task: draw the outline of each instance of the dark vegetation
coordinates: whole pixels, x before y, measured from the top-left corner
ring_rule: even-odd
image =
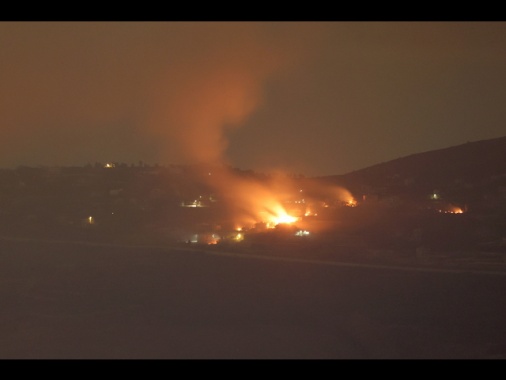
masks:
[[[459,146],[408,156],[343,175],[319,178],[291,177],[292,181],[311,196],[311,191],[322,186],[338,186],[348,189],[358,202],[356,208],[319,198],[316,190],[312,200],[331,207],[319,207],[317,216],[303,218],[297,227],[311,231],[311,237],[293,238],[294,231],[281,227],[271,231],[250,230],[241,246],[224,238],[232,228],[228,221],[228,204],[203,179],[202,173],[224,170],[262,182],[269,179],[268,175],[226,167],[137,165],[113,163],[108,167],[103,163],[78,167],[22,167],[0,170],[0,234],[4,236],[135,244],[177,244],[188,241],[190,234],[218,233],[223,237],[215,249],[226,247],[233,250],[252,249],[259,253],[275,251],[320,258],[363,259],[372,260],[414,258],[422,261],[430,257],[487,258],[503,263],[506,249],[506,138],[468,143]],[[198,200],[204,207],[189,208],[181,206]]]
[[[222,170],[233,171],[235,175],[268,183],[267,175],[225,167],[128,165],[43,168],[22,167],[0,171],[0,224],[1,334],[0,357],[19,359],[145,358],[306,359],[502,359],[506,358],[504,297],[506,196],[505,139],[496,139],[408,157],[345,175],[322,178],[292,177],[318,215],[304,217],[294,225],[281,225],[269,230],[260,224],[246,232],[242,242],[226,238],[231,233],[229,202],[202,180],[202,174]],[[357,200],[355,207],[325,197],[320,190],[326,186],[347,188]],[[216,244],[208,245],[206,239],[215,232],[223,238]],[[211,256],[208,251],[233,254]],[[196,202],[203,207],[181,207]],[[298,236],[299,231],[311,231],[309,235]],[[358,268],[355,263],[374,264]],[[203,239],[188,243],[196,235]]]

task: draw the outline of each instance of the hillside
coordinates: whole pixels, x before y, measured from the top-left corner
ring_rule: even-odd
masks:
[[[506,177],[506,137],[470,142],[460,145],[442,149],[419,153],[378,164],[342,175],[328,177],[324,179],[342,183],[354,188],[361,187],[380,187],[394,183],[405,185],[414,184],[418,186],[422,185],[427,188],[435,188],[448,186],[454,184],[461,184],[473,186]]]

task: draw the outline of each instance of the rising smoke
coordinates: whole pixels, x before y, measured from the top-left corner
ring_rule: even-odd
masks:
[[[183,157],[185,163],[223,166],[229,164],[226,154],[228,143],[228,132],[243,125],[263,104],[265,87],[269,80],[292,65],[295,57],[293,47],[284,48],[278,43],[276,47],[256,32],[255,26],[246,24],[228,29],[225,25],[218,28],[220,45],[207,36],[217,32],[213,25],[199,25],[193,30],[196,45],[201,47],[183,59],[172,62],[159,82],[148,127],[162,141],[167,141],[167,150],[160,155],[163,161],[171,161],[174,156]],[[202,179],[222,197],[227,199],[236,220],[252,222],[275,216],[287,216],[282,204],[283,192],[278,189],[293,186],[285,176],[276,176],[276,182],[270,184],[235,174],[231,171],[222,171],[213,176],[204,175]]]
[[[169,159],[173,156],[173,150],[177,150],[177,157],[184,157],[184,162],[189,164],[222,166],[229,165],[225,152],[228,145],[227,132],[241,126],[262,105],[264,86],[282,65],[284,58],[280,52],[275,52],[253,34],[244,34],[247,29],[239,29],[242,33],[241,38],[235,36],[228,38],[229,44],[216,45],[211,41],[207,41],[199,53],[171,65],[159,87],[151,119],[148,123],[151,131],[167,142],[168,152],[162,152],[162,161],[165,153]],[[241,218],[257,218],[259,212],[272,212],[279,207],[273,194],[264,186],[251,180],[247,180],[228,171],[221,171],[219,177],[204,175],[202,179],[212,187],[216,193],[231,200],[233,214]]]
[[[160,152],[160,160],[171,162],[176,156],[189,164],[221,164],[227,162],[225,154],[228,143],[227,132],[242,125],[262,104],[264,86],[282,65],[283,53],[271,49],[258,34],[254,25],[217,25],[204,23],[189,26],[194,38],[192,47],[188,47],[188,52],[177,50],[156,84],[150,117],[147,123],[148,129],[166,143],[166,152]]]

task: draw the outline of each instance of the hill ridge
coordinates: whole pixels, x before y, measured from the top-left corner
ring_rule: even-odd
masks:
[[[427,181],[436,184],[440,182],[456,181],[469,182],[476,182],[488,177],[492,177],[506,175],[506,136],[497,138],[475,141],[439,149],[416,153],[377,164],[344,174],[324,177],[330,180],[334,179],[347,181],[373,183],[387,178],[396,177],[408,180]]]

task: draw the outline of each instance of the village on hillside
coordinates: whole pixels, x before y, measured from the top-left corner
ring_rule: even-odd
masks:
[[[454,169],[455,176],[444,176],[441,168],[415,172],[403,171],[398,161],[342,176],[308,178],[301,175],[287,175],[282,178],[227,166],[173,165],[124,164],[115,162],[90,164],[82,167],[22,167],[0,170],[0,235],[5,237],[99,242],[117,244],[164,245],[183,245],[208,249],[301,257],[308,259],[326,259],[378,263],[415,263],[465,267],[472,264],[495,269],[506,266],[506,170],[499,165],[495,171],[467,174]]]

